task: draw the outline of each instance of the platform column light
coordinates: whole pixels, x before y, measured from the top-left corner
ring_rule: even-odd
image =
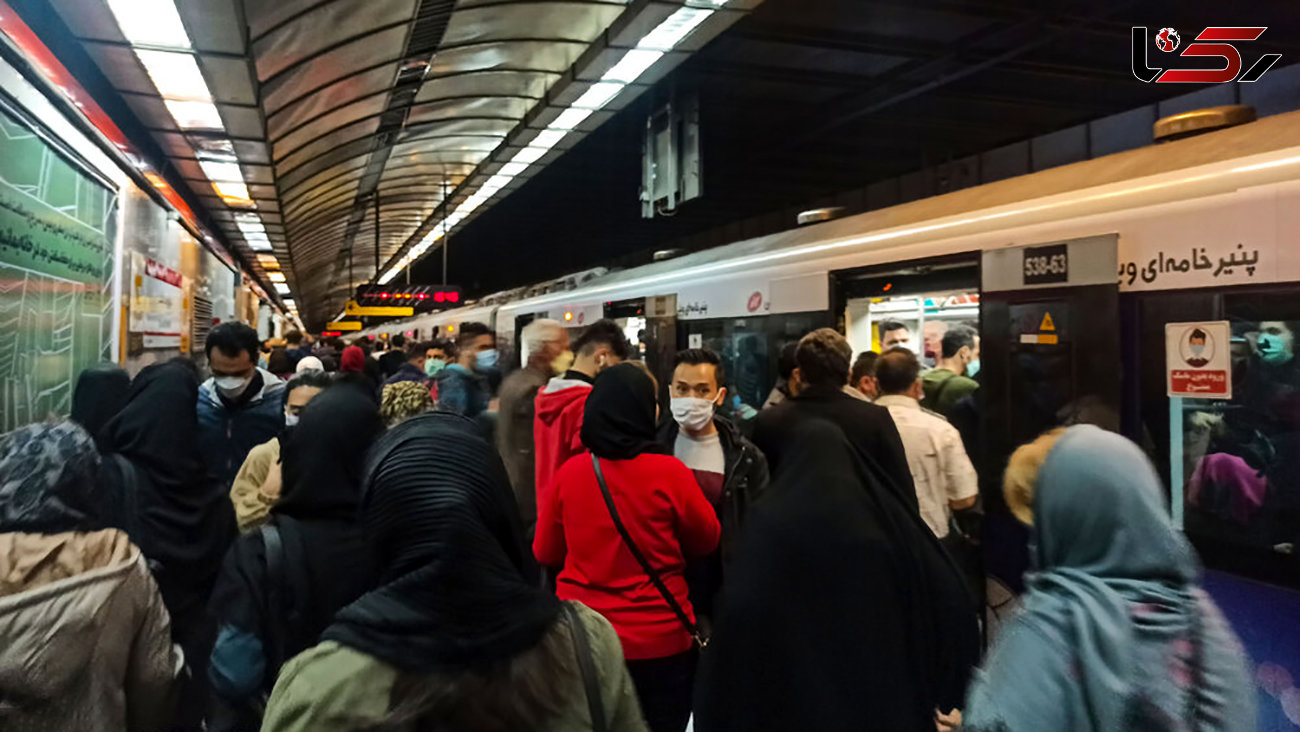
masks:
[[[462,222],[527,168],[546,154],[590,116],[607,104],[683,40],[717,10],[725,6],[728,0],[688,0],[685,4],[641,38],[635,46],[627,51],[601,78],[569,106],[526,147],[519,151],[450,214],[437,224],[398,261],[377,280],[380,285],[387,285],[405,268],[418,259],[449,230]]]

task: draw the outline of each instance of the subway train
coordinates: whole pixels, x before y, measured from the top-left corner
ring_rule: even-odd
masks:
[[[933,361],[944,329],[957,322],[977,326],[981,339],[980,439],[974,450],[987,498],[995,502],[1002,467],[1013,448],[1054,425],[1086,420],[1122,432],[1147,449],[1169,488],[1172,514],[1197,545],[1223,593],[1270,604],[1269,616],[1237,619],[1248,646],[1257,632],[1266,649],[1279,632],[1291,641],[1282,663],[1299,679],[1300,639],[1295,629],[1252,627],[1300,610],[1300,553],[1300,361],[1295,352],[1300,306],[1300,111],[1103,157],[619,271],[599,272],[573,278],[571,289],[539,287],[362,331],[362,335],[453,336],[460,323],[480,320],[495,329],[502,350],[516,353],[521,329],[534,318],[551,317],[577,332],[602,316],[617,319],[663,382],[678,348],[708,346],[724,356],[732,413],[743,421],[759,408],[776,380],[776,357],[783,345],[820,326],[839,327],[857,352],[879,347],[877,324],[888,318],[910,327],[916,352]],[[1224,321],[1230,333],[1232,400],[1168,397],[1166,325]],[[1234,599],[1219,597],[1232,613]]]

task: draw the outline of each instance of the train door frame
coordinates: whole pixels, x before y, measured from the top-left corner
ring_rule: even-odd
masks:
[[[1096,421],[1096,415],[1114,414],[1113,429],[1119,432],[1124,408],[1123,347],[1118,280],[1118,234],[1107,234],[1068,240],[1036,242],[1027,245],[986,250],[981,254],[981,387],[977,393],[980,414],[978,470],[986,508],[985,555],[988,572],[1018,591],[1028,563],[1028,531],[1008,514],[1001,490],[1001,476],[1012,451],[1047,429],[1059,425],[1061,408],[1074,406],[1072,421]],[[1045,278],[1032,267],[1045,252],[1065,253],[1065,268]],[[1060,370],[1068,369],[1062,382]]]
[[[979,250],[913,260],[899,261],[831,271],[829,275],[829,298],[831,318],[836,330],[848,337],[847,309],[850,301],[868,297],[890,297],[916,295],[948,289],[967,289],[973,292],[979,292],[981,282]],[[879,292],[865,293],[854,287],[852,283],[860,283],[859,287],[869,289],[876,282],[880,283]],[[970,267],[969,279],[962,277],[960,271]]]

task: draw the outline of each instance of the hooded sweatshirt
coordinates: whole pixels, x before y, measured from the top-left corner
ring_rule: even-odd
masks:
[[[587,452],[580,439],[580,433],[586,401],[593,384],[577,372],[570,371],[563,375],[552,378],[538,393],[535,399],[534,440],[535,458],[535,491],[539,498],[549,489],[559,468],[571,457]]]

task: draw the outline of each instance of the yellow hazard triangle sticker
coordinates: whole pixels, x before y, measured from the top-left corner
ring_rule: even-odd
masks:
[[[1056,331],[1055,325],[1051,317],[1050,312],[1045,312],[1042,322],[1040,326],[1040,331]]]

